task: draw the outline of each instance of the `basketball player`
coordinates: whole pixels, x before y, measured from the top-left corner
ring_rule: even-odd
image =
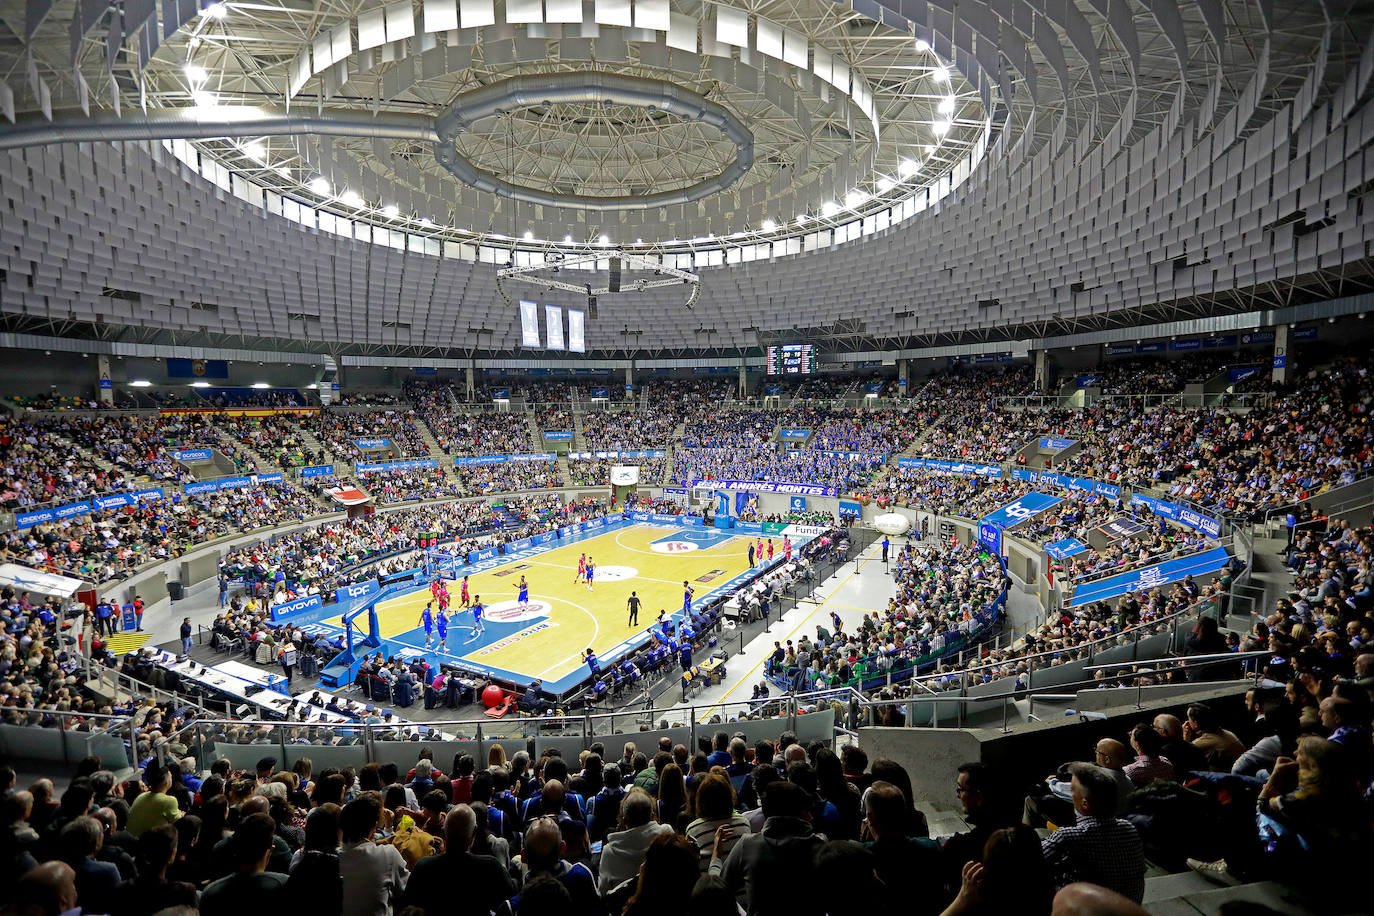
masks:
[[[483,619],[483,607],[480,600],[480,595],[476,595],[470,608],[474,618],[473,638],[482,635],[485,631]]]
[[[438,639],[438,647],[442,649],[447,649],[447,644],[449,620],[445,609],[446,601],[441,604],[439,613],[436,619]]]
[[[465,575],[461,583],[460,598],[461,606],[466,607],[470,606],[469,585],[469,577]]]
[[[584,552],[580,557],[578,564],[578,568],[574,580],[574,584],[584,581],[586,577],[587,563],[587,558]]]
[[[592,560],[589,556],[586,562],[584,574],[587,589],[589,592],[593,591],[594,577],[595,568]]]
[[[434,620],[432,602],[427,602],[420,617],[420,623],[423,627],[425,631],[425,644],[426,648],[430,647],[433,638]]]
[[[774,546],[773,542],[770,537],[767,546],[767,553],[768,561],[771,563],[774,558]]]
[[[684,620],[690,616],[692,599],[695,590],[690,586],[688,581],[684,580],[683,585],[684,589],[683,608]]]
[[[439,592],[440,584],[442,580],[441,577],[436,577],[431,583],[430,587],[431,593],[433,598],[437,598]]]
[[[450,597],[446,587],[441,586],[438,591],[437,598],[438,609],[441,616],[446,615],[450,601]]]
[[[789,536],[784,535],[783,541],[784,559],[790,562],[792,550],[792,544]]]
[[[518,603],[522,608],[528,606],[529,600],[529,596],[528,585],[525,576],[522,575],[518,584]]]
[[[756,545],[756,555],[761,566],[763,563],[764,551],[764,547],[762,539],[758,537]]]

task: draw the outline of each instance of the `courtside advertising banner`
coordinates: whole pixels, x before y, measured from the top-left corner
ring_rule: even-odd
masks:
[[[1041,450],[1052,451],[1057,451],[1065,449],[1075,444],[1075,440],[1061,438],[1047,437],[1043,437],[1039,439],[1039,446]]]
[[[1074,537],[1063,540],[1046,544],[1045,549],[1047,554],[1053,559],[1062,560],[1078,553],[1086,551],[1088,548]]]
[[[315,622],[321,617],[322,601],[319,595],[312,595],[295,599],[291,601],[272,606],[270,610],[271,619],[275,622],[290,622],[294,623]]]
[[[355,463],[355,474],[360,475],[371,473],[394,473],[411,470],[417,470],[438,468],[438,462],[434,459],[414,459],[408,460],[374,463]]]
[[[209,448],[197,448],[195,449],[183,449],[173,450],[169,453],[176,461],[187,462],[210,461],[212,457],[212,450]]]
[[[358,449],[368,450],[384,449],[389,447],[389,438],[360,438],[353,441]]]

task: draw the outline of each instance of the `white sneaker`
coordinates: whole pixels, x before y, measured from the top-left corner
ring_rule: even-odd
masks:
[[[1186,863],[1191,870],[1210,881],[1214,883],[1226,886],[1237,886],[1243,883],[1241,879],[1228,869],[1225,858],[1210,862],[1188,857]]]

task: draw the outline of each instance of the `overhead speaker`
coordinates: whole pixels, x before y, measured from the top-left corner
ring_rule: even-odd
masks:
[[[613,293],[618,293],[621,289],[621,284],[622,264],[621,259],[613,256],[610,260],[608,288],[608,292]]]

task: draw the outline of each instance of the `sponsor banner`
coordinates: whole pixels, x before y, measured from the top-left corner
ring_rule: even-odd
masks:
[[[865,384],[865,392],[868,394],[872,394],[876,395],[881,394],[885,383],[879,382],[871,382]]]
[[[1140,344],[1137,348],[1137,353],[1145,354],[1162,353],[1165,349],[1165,341],[1155,341]]]
[[[1128,538],[1144,530],[1148,527],[1132,517],[1122,516],[1101,525],[1096,529],[1109,539],[1116,540]]]
[[[662,487],[662,495],[665,497],[687,496],[689,491],[685,488],[669,487]]]
[[[1093,492],[1102,495],[1110,497],[1114,499],[1120,497],[1121,490],[1120,486],[1100,481],[1094,481],[1092,487]]]
[[[1108,356],[1123,355],[1134,355],[1136,352],[1136,345],[1132,344],[1107,344],[1104,349],[1104,354]]]
[[[545,431],[543,434],[544,439],[548,441],[571,441],[574,437],[573,431]]]
[[[309,478],[331,476],[334,474],[334,466],[330,464],[328,465],[306,467],[301,469],[301,474],[302,478]]]
[[[381,437],[383,438],[359,438],[354,440],[354,444],[360,449],[369,450],[389,448],[389,438]]]
[[[804,496],[790,496],[789,511],[805,511],[807,507],[807,498]]]
[[[112,380],[108,378],[101,378],[99,381],[99,388],[102,390],[112,390],[113,386]]]
[[[468,563],[472,563],[493,558],[496,556],[496,548],[491,547],[478,551],[468,553]]]
[[[154,501],[162,499],[163,493],[162,488],[95,497],[90,501],[94,509],[102,511],[136,504],[142,501]]]
[[[533,536],[532,541],[534,545],[541,545],[549,543],[556,540],[560,537],[560,531],[554,530]]]
[[[319,595],[310,595],[281,604],[272,606],[270,610],[271,619],[275,622],[317,622],[316,618],[320,616],[322,601]]]
[[[804,440],[810,436],[812,430],[806,429],[782,429],[780,432],[780,438],[790,440]]]
[[[763,387],[763,392],[765,396],[780,396],[783,392],[783,386],[775,384],[768,384]]]
[[[652,520],[652,514],[645,512],[629,512],[627,516],[631,521],[648,522]]]
[[[606,522],[604,518],[598,517],[582,522],[581,525],[583,530],[592,530],[601,528],[605,526]]]
[[[1039,439],[1039,447],[1043,450],[1047,450],[1056,451],[1065,449],[1075,444],[1076,440],[1072,440],[1060,438],[1044,437]]]
[[[1232,348],[1236,346],[1238,342],[1238,335],[1223,335],[1223,336],[1207,338],[1203,340],[1203,349],[1213,349]]]
[[[578,532],[579,528],[576,526],[563,526],[558,529],[559,537],[565,539],[573,537]]]
[[[413,367],[412,371],[419,376],[436,376],[438,372],[437,367]]]
[[[1232,368],[1228,369],[1228,381],[1232,383],[1238,382],[1257,375],[1261,372],[1262,367],[1254,366],[1246,367]]]
[[[1106,601],[1135,591],[1146,591],[1181,580],[1190,575],[1201,576],[1219,571],[1229,563],[1230,556],[1225,548],[1217,547],[1205,552],[1082,584],[1076,587],[1069,604],[1072,608],[1098,601]]]
[[[1291,339],[1295,342],[1308,342],[1316,340],[1318,335],[1318,331],[1316,327],[1303,327],[1295,329],[1291,335]]]
[[[311,416],[319,413],[320,407],[291,407],[283,408],[159,408],[158,412],[159,416],[198,415],[210,415],[232,417],[262,418],[277,415]]]
[[[982,518],[982,522],[993,524],[1001,528],[1010,528],[1062,502],[1062,498],[1040,493],[1030,493]]]
[[[1169,350],[1175,352],[1198,350],[1202,348],[1202,340],[1199,338],[1186,338],[1184,339],[1173,340],[1169,342]]]
[[[1286,368],[1287,356],[1274,356],[1272,359],[1272,368],[1277,369],[1281,369]]]
[[[1001,528],[997,524],[990,522],[985,519],[978,524],[978,543],[986,548],[992,556],[1001,556]]]
[[[1100,386],[1101,382],[1101,375],[1097,374],[1081,374],[1076,377],[1076,383],[1077,387],[1082,388]]]
[[[1179,506],[1173,503],[1133,492],[1131,499],[1132,504],[1142,504],[1146,506],[1156,515],[1172,520],[1177,520]]]
[[[230,489],[239,489],[252,487],[268,483],[277,483],[282,482],[284,476],[280,473],[271,474],[227,477],[195,482],[185,485],[184,492],[188,496]]]
[[[212,459],[212,450],[209,448],[198,448],[194,449],[185,449],[171,450],[170,454],[174,460],[183,462],[208,461]]]
[[[1272,330],[1263,330],[1240,335],[1240,341],[1241,345],[1248,345],[1271,344],[1275,342],[1275,332]]]
[[[983,354],[974,355],[973,359],[973,363],[977,365],[997,363],[1009,363],[1013,362],[1013,358],[1012,354],[1008,352],[1003,353]]]
[[[558,456],[554,453],[533,453],[531,454],[520,454],[508,456],[510,461],[518,463],[523,462],[538,462],[551,463],[556,462]]]
[[[54,521],[56,517],[54,509],[40,509],[16,514],[16,526],[21,529],[27,528]]]
[[[493,400],[508,400],[510,397],[510,390],[507,388],[499,388],[492,391],[492,396]]]
[[[785,527],[782,532],[784,535],[796,538],[810,538],[819,537],[829,530],[828,526],[806,525],[797,525],[793,524]]]
[[[183,489],[186,496],[198,495],[202,493],[215,492],[219,489],[218,481],[199,481],[186,484]]]
[[[459,457],[454,459],[455,465],[459,467],[473,466],[494,465],[508,462],[508,456],[502,455],[491,455],[489,456]]]
[[[609,399],[610,396],[608,388],[593,388],[591,391],[590,397],[594,399]]]
[[[371,473],[395,473],[409,470],[437,468],[438,462],[434,459],[413,459],[408,460],[374,463],[355,463],[355,474],[360,475]]]
[[[1179,506],[1177,520],[1182,524],[1206,535],[1215,538],[1220,537],[1221,526],[1219,521],[1203,515],[1185,506]]]
[[[956,462],[928,459],[898,458],[898,464],[899,468],[932,470],[964,476],[979,476],[991,478],[999,478],[1003,475],[1001,467],[996,465],[987,465],[964,462]]]
[[[364,598],[376,593],[381,589],[379,583],[375,578],[365,582],[345,585],[335,591],[335,601],[341,603]]]
[[[1052,558],[1058,560],[1065,559],[1073,555],[1086,551],[1088,548],[1074,537],[1046,544],[1045,549],[1047,554]]]
[[[762,524],[763,533],[771,535],[782,535],[789,526],[782,523],[776,523],[766,522]]]
[[[91,513],[91,504],[87,501],[83,501],[76,503],[57,507],[55,511],[56,518],[60,520],[77,516]]]
[[[859,502],[852,500],[840,500],[838,504],[838,512],[841,514],[850,514],[857,516],[861,516],[862,507]]]
[[[519,540],[511,542],[506,545],[506,550],[507,554],[533,546],[532,538],[524,538]]]
[[[821,496],[838,496],[838,488],[819,484],[776,483],[774,482],[726,480],[722,481],[706,480],[694,480],[693,487],[705,486],[717,490],[775,493],[794,495]]]
[[[571,460],[636,459],[660,459],[666,457],[666,450],[617,451],[611,450],[607,451],[587,452],[570,452],[567,457]]]

